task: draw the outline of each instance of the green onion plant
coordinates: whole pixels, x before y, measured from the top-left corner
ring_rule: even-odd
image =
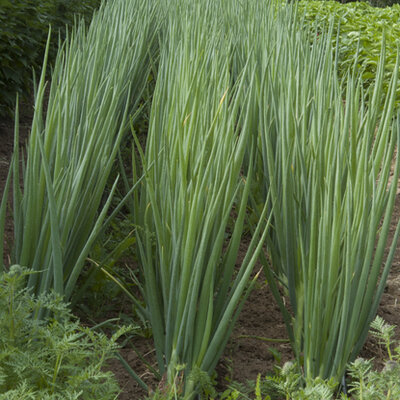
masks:
[[[384,51],[381,55],[375,86],[366,94],[356,66],[349,70],[345,81],[339,82],[331,47],[331,35],[329,31],[316,36],[311,41],[295,7],[269,9],[260,5],[254,5],[255,12],[245,14],[251,16],[251,26],[243,52],[253,53],[253,62],[259,67],[256,72],[259,132],[256,170],[257,182],[265,187],[253,191],[255,208],[266,199],[265,193],[269,192],[272,221],[268,236],[269,258],[264,257],[265,271],[275,296],[283,312],[296,355],[306,378],[333,378],[340,381],[344,374],[346,364],[354,360],[365,341],[370,323],[374,319],[390,268],[399,234],[399,224],[391,242],[389,253],[385,254],[399,176],[400,160],[395,155],[400,136],[399,123],[394,107],[395,94],[398,81],[398,60],[385,102],[381,105],[384,68]],[[287,306],[281,295],[280,286],[290,302]]]
[[[198,387],[196,377],[213,371],[224,349],[241,306],[251,286],[251,273],[262,247],[268,224],[265,209],[243,260],[238,260],[238,253],[243,230],[252,178],[252,168],[243,168],[244,155],[247,148],[255,147],[252,111],[249,106],[254,95],[253,85],[244,86],[245,80],[240,77],[233,83],[230,68],[230,41],[222,24],[218,5],[211,1],[181,1],[171,3],[167,30],[161,50],[159,70],[152,105],[147,142],[142,161],[145,169],[150,165],[143,184],[135,199],[138,249],[144,283],[142,289],[152,328],[160,372],[168,384],[178,386],[184,398],[191,398]],[[243,66],[242,77],[249,67]]]
[[[122,138],[129,125],[129,115],[136,111],[150,71],[152,58],[155,50],[158,25],[154,2],[116,0],[104,3],[93,19],[87,31],[82,21],[70,32],[58,55],[53,69],[49,91],[45,80],[46,58],[41,77],[35,93],[35,111],[25,157],[20,158],[18,143],[18,125],[16,125],[15,148],[10,175],[13,181],[13,198],[14,244],[12,262],[28,267],[37,272],[30,275],[28,285],[37,295],[52,289],[69,301],[90,249],[103,225],[115,187],[106,196],[105,187]],[[0,231],[4,230],[5,205],[8,194],[5,190],[0,215]]]

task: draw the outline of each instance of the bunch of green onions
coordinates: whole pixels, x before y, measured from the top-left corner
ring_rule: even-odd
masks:
[[[135,112],[144,89],[150,69],[150,59],[153,55],[158,23],[153,2],[118,0],[105,3],[95,15],[87,31],[83,22],[78,23],[69,35],[59,52],[53,69],[46,114],[44,119],[46,59],[35,96],[35,109],[26,158],[22,158],[22,173],[21,177],[18,143],[18,116],[15,137],[15,150],[7,187],[3,197],[0,217],[0,232],[4,231],[6,201],[12,176],[13,190],[14,243],[12,262],[28,267],[38,272],[30,275],[28,286],[37,294],[53,289],[64,296],[66,300],[70,299],[86,258],[103,225],[115,187],[106,199],[102,200],[109,175],[122,138],[127,129],[130,114]],[[3,261],[3,248],[1,248],[0,260]],[[20,177],[24,185],[20,189]],[[103,201],[103,209],[98,212]]]
[[[189,399],[196,391],[195,371],[212,372],[221,356],[241,306],[250,287],[249,281],[267,230],[266,207],[243,260],[237,261],[239,247],[242,236],[252,178],[250,170],[242,170],[245,150],[255,144],[249,109],[255,91],[243,86],[244,80],[238,78],[233,85],[230,70],[230,45],[218,20],[218,6],[211,1],[183,1],[170,3],[169,25],[161,49],[160,64],[152,105],[148,137],[142,161],[148,172],[136,202],[135,222],[138,226],[138,248],[144,282],[143,294],[152,328],[160,373],[166,375],[166,381],[172,386],[183,373],[183,391]],[[233,212],[237,215],[234,220],[230,217]]]
[[[263,204],[269,191],[272,220],[267,240],[269,249],[270,261],[264,258],[265,270],[271,287],[282,310],[298,361],[307,379],[316,377],[342,379],[348,362],[354,360],[365,341],[370,324],[376,313],[393,257],[399,234],[398,226],[385,262],[384,253],[392,217],[400,165],[399,157],[394,160],[400,137],[399,123],[394,110],[395,91],[398,81],[397,72],[393,75],[386,101],[381,104],[384,66],[384,53],[381,57],[374,86],[366,94],[356,66],[350,71],[344,84],[338,81],[329,32],[310,38],[294,8],[268,8],[254,4],[250,28],[242,53],[252,54],[252,63],[257,66],[256,74],[259,132],[256,176],[261,187],[253,191],[254,205]],[[290,306],[286,307],[279,291],[281,285],[290,301]]]

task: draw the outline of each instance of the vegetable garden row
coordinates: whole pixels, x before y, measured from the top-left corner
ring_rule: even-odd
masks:
[[[204,380],[208,382],[225,348],[239,314],[259,275],[254,267],[260,264],[285,321],[302,393],[285,398],[332,398],[346,391],[345,375],[364,343],[377,311],[400,233],[399,223],[393,239],[388,240],[400,172],[400,121],[397,113],[399,58],[391,53],[385,64],[385,44],[374,63],[363,63],[362,43],[359,41],[350,63],[345,54],[336,23],[309,22],[306,4],[286,4],[279,1],[115,0],[104,3],[87,29],[82,21],[69,34],[60,48],[51,75],[51,83],[45,83],[49,40],[41,77],[35,89],[35,111],[26,152],[19,151],[18,106],[16,111],[15,150],[0,208],[0,234],[4,232],[8,203],[12,210],[14,237],[10,265],[4,265],[3,242],[0,243],[0,270],[11,273],[3,276],[3,286],[12,285],[5,299],[11,316],[17,287],[24,287],[39,300],[23,318],[43,327],[43,321],[61,324],[59,297],[75,305],[93,247],[121,210],[135,234],[132,242],[140,269],[134,277],[136,289],[129,294],[141,319],[150,322],[159,374],[168,393],[152,395],[161,399],[193,399],[204,395]],[[112,399],[116,389],[110,384],[109,391],[102,394],[97,385],[105,376],[78,378],[79,368],[62,369],[65,352],[55,358],[55,369],[37,374],[36,392],[17,367],[9,368],[11,355],[0,368],[0,382],[15,398],[61,398],[64,383],[75,377],[76,390],[67,398]],[[122,154],[121,143],[132,137],[130,164],[114,181],[111,173],[116,161],[127,167],[127,159]],[[133,127],[148,113],[145,145]],[[16,346],[14,319],[8,316],[8,346]],[[106,340],[89,330],[70,334],[71,342],[87,335]],[[249,241],[245,257],[238,264],[239,247],[244,237]],[[388,379],[386,394],[397,398],[399,388]],[[260,393],[260,382],[256,385],[256,399],[273,397],[273,393]],[[381,320],[374,323],[383,338],[388,328]],[[107,351],[126,330],[116,332]],[[114,193],[124,190],[124,196],[116,203]]]

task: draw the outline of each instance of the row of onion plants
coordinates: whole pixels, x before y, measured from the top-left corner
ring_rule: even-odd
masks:
[[[129,114],[137,108],[151,69],[151,63],[155,56],[158,20],[154,2],[116,0],[104,3],[87,30],[83,22],[77,24],[69,34],[58,55],[52,72],[50,88],[47,92],[45,60],[42,74],[35,93],[35,110],[25,157],[20,158],[18,143],[18,116],[16,127],[15,148],[6,191],[3,198],[0,216],[0,232],[4,231],[6,203],[12,179],[14,231],[14,244],[11,262],[28,267],[37,273],[30,275],[28,286],[36,295],[53,289],[70,301],[75,286],[91,247],[103,226],[115,187],[105,196],[106,184],[122,138],[129,125]],[[3,270],[3,248],[0,248],[0,269]]]
[[[237,264],[252,179],[251,167],[243,169],[243,161],[246,149],[256,146],[250,107],[255,91],[244,86],[245,80],[239,78],[233,85],[230,69],[230,45],[225,36],[218,17],[220,7],[213,1],[170,1],[168,29],[161,50],[159,70],[152,104],[146,148],[141,160],[147,173],[143,184],[136,196],[135,224],[140,227],[137,231],[138,251],[144,284],[142,290],[152,328],[160,373],[165,374],[167,384],[172,385],[182,382],[181,390],[188,399],[195,393],[200,371],[211,374],[223,351],[251,284],[251,272],[260,252],[267,229],[266,207],[247,250],[246,256]],[[244,77],[248,65],[241,71]]]
[[[349,70],[345,81],[339,82],[331,47],[332,38],[329,30],[314,37],[310,44],[309,34],[295,8],[270,6],[249,2],[246,7],[251,11],[240,14],[249,19],[235,28],[242,42],[236,64],[241,65],[248,55],[257,71],[247,79],[257,81],[256,117],[258,122],[257,184],[253,193],[254,209],[265,202],[268,192],[272,221],[267,240],[269,257],[263,257],[266,275],[284,316],[296,356],[306,378],[333,378],[338,382],[343,377],[347,363],[355,359],[365,341],[370,324],[376,313],[392,261],[399,234],[399,224],[391,243],[388,235],[397,190],[400,161],[395,155],[400,136],[399,123],[394,107],[395,94],[398,81],[398,62],[386,97],[382,96],[385,55],[382,51],[373,88],[366,94],[356,65]],[[388,244],[391,248],[385,257],[385,248]],[[281,293],[290,300],[286,304]]]

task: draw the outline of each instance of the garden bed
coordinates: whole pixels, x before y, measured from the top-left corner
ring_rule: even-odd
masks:
[[[258,374],[265,375],[273,371],[275,365],[281,365],[286,361],[293,359],[293,353],[289,343],[277,343],[273,340],[287,339],[287,334],[282,315],[270,291],[262,273],[254,289],[244,307],[235,328],[224,354],[217,368],[217,389],[221,392],[235,381],[244,383],[248,380],[256,380]],[[395,339],[400,340],[400,270],[400,245],[399,243],[393,264],[381,302],[378,313],[387,323],[397,326]],[[0,197],[3,190],[13,149],[13,120],[4,118],[0,123]],[[119,399],[123,400],[143,398],[146,394],[129,374],[121,363],[116,359],[111,361],[109,367],[115,374],[122,389]],[[154,376],[139,358],[131,347],[128,345],[120,351],[122,355],[132,368],[151,389],[155,390],[158,383]],[[377,368],[382,368],[385,357],[384,350],[378,345],[377,340],[370,336],[367,341],[360,355],[365,358],[374,358],[374,362]],[[144,357],[147,362],[156,366],[154,349],[151,338],[138,336],[131,340],[138,352]],[[112,300],[112,304],[103,315],[100,314],[99,321],[115,317],[133,307],[122,293],[119,298]],[[28,138],[31,121],[31,106],[25,104],[22,108],[22,114],[20,124],[20,144],[24,144]],[[400,195],[397,195],[395,211],[393,217],[390,239],[393,235],[400,216]],[[6,255],[8,248],[8,240],[12,238],[12,227],[9,223],[6,227],[5,241]],[[247,241],[243,241],[239,255],[245,254]]]

